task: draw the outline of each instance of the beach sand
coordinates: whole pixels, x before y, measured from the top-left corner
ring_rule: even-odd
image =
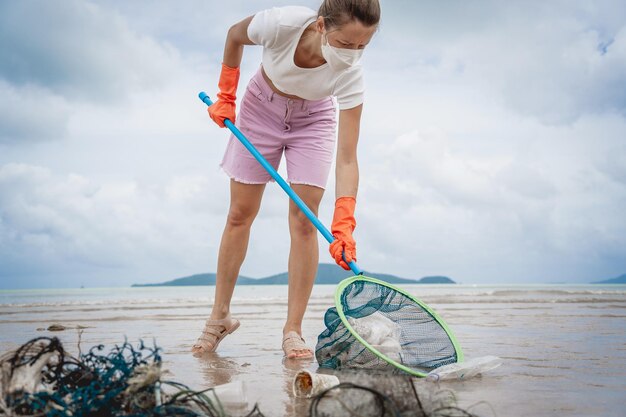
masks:
[[[415,380],[428,390],[452,390],[458,401],[458,405],[482,416],[584,416],[624,416],[626,400],[626,286],[568,286],[564,285],[516,286],[413,285],[403,287],[435,309],[444,319],[456,335],[467,359],[488,355],[501,357],[505,364],[483,376],[463,381],[442,382],[438,385],[422,380]],[[232,314],[241,321],[241,327],[223,341],[217,353],[198,358],[189,353],[210,311],[213,287],[173,287],[0,291],[0,351],[4,352],[38,336],[58,336],[70,353],[77,354],[78,331],[73,329],[56,332],[37,330],[54,324],[86,326],[80,339],[83,351],[96,344],[115,345],[127,340],[135,344],[141,338],[150,345],[154,339],[163,350],[164,367],[171,373],[166,377],[199,390],[235,381],[244,381],[250,403],[256,403],[266,416],[307,416],[309,401],[294,398],[291,391],[292,378],[299,369],[319,370],[315,361],[286,361],[281,350],[281,333],[286,312],[287,286],[238,286],[233,301]],[[333,303],[334,286],[316,286],[304,321],[303,335],[313,349],[319,333],[324,329],[323,314]]]

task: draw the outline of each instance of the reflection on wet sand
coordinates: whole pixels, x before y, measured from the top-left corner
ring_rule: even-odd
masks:
[[[234,359],[220,356],[220,354],[216,352],[206,353],[204,355],[197,357],[204,380],[207,386],[212,387],[229,383],[235,380],[240,373],[239,369],[242,366]]]

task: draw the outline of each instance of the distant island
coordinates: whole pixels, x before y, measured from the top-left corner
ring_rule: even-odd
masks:
[[[215,273],[203,273],[175,279],[161,283],[139,284],[133,284],[132,287],[176,286],[192,286],[215,285],[216,277]],[[367,272],[364,271],[364,275],[375,278],[394,284],[456,284],[456,282],[449,278],[444,276],[429,276],[418,279],[411,279],[401,278],[393,275]],[[317,284],[326,284],[335,285],[344,279],[355,275],[350,271],[346,271],[334,264],[322,263],[319,266],[315,282]],[[237,285],[286,285],[288,282],[288,274],[285,272],[279,274],[257,279],[243,276],[238,276]]]
[[[592,282],[592,284],[626,284],[626,274],[621,275],[615,278],[599,281]]]

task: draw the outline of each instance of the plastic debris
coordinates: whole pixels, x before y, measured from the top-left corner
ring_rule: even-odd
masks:
[[[458,363],[455,363],[439,367],[428,373],[427,379],[432,381],[449,380],[465,380],[471,378],[499,367],[502,363],[502,359],[495,356],[485,356]]]

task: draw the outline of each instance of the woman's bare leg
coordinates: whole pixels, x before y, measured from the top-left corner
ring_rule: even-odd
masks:
[[[230,206],[219,249],[216,279],[215,298],[211,313],[210,320],[217,320],[230,318],[230,304],[239,272],[247,251],[251,226],[259,210],[262,197],[266,184],[245,184],[231,180],[230,187]],[[210,350],[217,338],[213,335],[205,334],[203,343],[198,342],[193,348],[194,351]],[[217,326],[223,329],[224,326]]]
[[[289,213],[289,227],[291,238],[291,243],[288,266],[289,285],[288,294],[288,306],[287,319],[283,331],[283,335],[294,330],[300,337],[303,317],[306,310],[317,272],[319,259],[317,229],[294,202],[290,200]],[[309,185],[293,184],[292,188],[317,217],[319,205],[325,189]],[[309,348],[303,349],[294,348],[285,353],[290,357],[312,357],[312,352]]]
[[[221,319],[226,317],[230,311],[230,303],[239,272],[247,251],[251,226],[259,210],[262,197],[266,184],[257,185],[245,184],[231,180],[231,201],[226,223],[223,233],[219,251],[216,278],[215,300],[211,314],[211,319]]]

